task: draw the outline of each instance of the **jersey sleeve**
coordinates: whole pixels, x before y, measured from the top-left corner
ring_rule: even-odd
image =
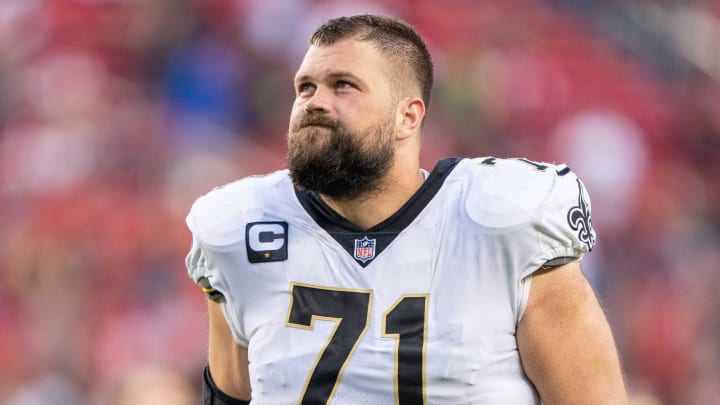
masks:
[[[581,180],[566,167],[559,167],[555,175],[555,180],[549,196],[538,220],[533,222],[534,234],[537,239],[537,249],[521,272],[518,283],[517,296],[517,313],[519,322],[523,315],[528,301],[532,279],[531,275],[539,269],[549,268],[565,264],[582,258],[584,254],[592,250],[596,241],[596,234],[592,226],[590,198]]]
[[[556,171],[554,184],[540,217],[534,225],[538,241],[539,252],[533,259],[522,276],[527,276],[539,268],[560,265],[580,258],[586,253],[592,250],[596,242],[596,233],[592,226],[591,211],[591,205],[589,195],[582,181],[571,171],[567,167],[559,166]]]
[[[469,192],[467,212],[474,221],[502,241],[513,268],[517,269],[515,276],[525,277],[543,266],[557,264],[578,259],[593,248],[596,238],[592,225],[590,199],[583,183],[567,166],[533,162],[525,159],[513,159],[479,158],[474,160],[476,165]]]
[[[236,309],[236,298],[233,294],[227,274],[221,270],[232,265],[228,261],[227,248],[217,244],[207,229],[208,224],[204,214],[203,197],[192,208],[186,219],[186,223],[192,234],[192,245],[186,257],[185,262],[189,277],[202,288],[207,297],[219,303],[232,333],[236,343],[246,347],[249,343],[242,329],[242,318]],[[216,228],[218,224],[209,224]]]
[[[596,238],[592,225],[590,199],[583,183],[567,166],[535,162],[520,158],[502,159],[491,158],[475,158],[474,176],[471,181],[469,204],[467,212],[491,242],[495,253],[487,258],[491,264],[503,269],[503,276],[513,292],[511,300],[515,303],[514,309],[518,320],[522,317],[528,297],[533,273],[543,268],[556,266],[580,259],[593,248]]]
[[[218,302],[222,302],[226,300],[221,286],[220,290],[216,289],[209,280],[210,274],[207,264],[207,258],[199,241],[193,234],[192,246],[186,257],[185,262],[189,277],[202,288],[208,299]]]

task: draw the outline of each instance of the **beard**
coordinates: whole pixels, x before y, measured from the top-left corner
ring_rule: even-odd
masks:
[[[342,124],[319,113],[310,112],[305,114],[291,127],[288,139],[288,166],[293,183],[296,187],[337,200],[348,200],[381,191],[382,180],[388,172],[394,161],[394,131],[391,114],[373,126],[364,134],[350,132]]]

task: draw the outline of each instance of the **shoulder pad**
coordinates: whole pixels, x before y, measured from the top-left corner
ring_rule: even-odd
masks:
[[[491,157],[471,159],[469,166],[470,178],[468,185],[466,204],[467,212],[474,221],[483,226],[494,228],[506,228],[536,220],[542,216],[542,212],[556,184],[558,177],[567,175],[571,173],[568,166],[534,162],[523,158],[503,159]]]
[[[191,209],[186,219],[187,224],[194,236],[204,244],[216,246],[228,246],[244,240],[244,223],[261,219],[263,214],[264,201],[271,197],[286,182],[290,182],[286,169],[266,175],[247,177],[214,189],[196,200]]]

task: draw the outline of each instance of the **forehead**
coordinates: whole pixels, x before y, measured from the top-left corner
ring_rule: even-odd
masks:
[[[295,78],[306,76],[321,79],[325,76],[333,75],[338,72],[347,72],[367,81],[387,81],[388,62],[374,46],[371,41],[360,41],[352,38],[342,40],[330,45],[317,46],[312,44],[306,53]]]

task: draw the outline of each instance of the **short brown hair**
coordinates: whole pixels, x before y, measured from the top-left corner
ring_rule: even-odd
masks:
[[[396,63],[398,68],[398,74],[408,68],[412,71],[416,83],[421,92],[422,100],[428,107],[433,83],[433,66],[431,57],[423,40],[413,27],[401,20],[393,17],[370,15],[357,15],[348,17],[341,17],[329,20],[319,27],[310,38],[310,44],[317,46],[330,45],[340,40],[356,36],[362,41],[372,41],[383,55]],[[400,81],[399,77],[394,79]]]

